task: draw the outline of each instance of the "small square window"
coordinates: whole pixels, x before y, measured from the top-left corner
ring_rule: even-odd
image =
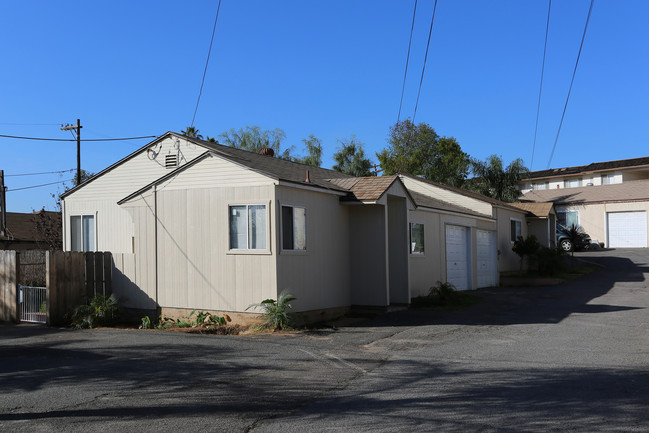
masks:
[[[424,246],[424,225],[419,223],[410,223],[410,253],[414,255],[423,255],[425,251]]]

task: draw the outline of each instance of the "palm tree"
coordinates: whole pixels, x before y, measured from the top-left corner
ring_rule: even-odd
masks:
[[[198,134],[199,130],[193,126],[188,126],[185,130],[181,130],[181,134],[182,134],[187,137],[192,138],[203,139],[203,135]]]
[[[472,170],[474,177],[467,182],[468,189],[505,202],[513,202],[517,200],[520,194],[518,184],[524,175],[528,173],[529,169],[524,165],[523,160],[519,158],[514,160],[504,169],[503,164],[502,157],[495,155],[491,155],[484,161],[473,159],[471,161]]]

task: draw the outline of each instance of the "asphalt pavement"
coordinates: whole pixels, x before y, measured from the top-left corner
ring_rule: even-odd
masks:
[[[287,335],[215,336],[152,331],[55,329],[29,325],[0,325],[0,432],[83,431],[181,431],[268,432],[373,431],[504,432],[649,432],[649,326],[647,277],[649,273],[649,249],[617,250],[578,253],[578,257],[602,265],[602,269],[578,280],[551,287],[486,289],[477,292],[485,301],[462,312],[401,311],[350,325]]]

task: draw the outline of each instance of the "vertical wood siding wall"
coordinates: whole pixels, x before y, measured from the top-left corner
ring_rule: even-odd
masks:
[[[286,290],[297,298],[292,304],[294,311],[306,311],[326,308],[345,307],[351,305],[351,288],[350,275],[352,271],[350,260],[350,229],[349,206],[342,206],[337,195],[314,192],[296,188],[278,187],[276,191],[277,204],[275,210],[276,224],[272,227],[277,233],[276,239],[278,291]],[[282,229],[281,209],[283,205],[303,207],[306,209],[306,251],[283,251],[280,233]]]
[[[169,173],[170,169],[165,168],[164,156],[171,153],[178,153],[180,165],[184,164],[203,153],[206,149],[180,139],[170,138],[150,147],[156,150],[158,156],[154,159],[150,158],[151,154],[145,150],[127,161],[99,177],[64,199],[64,250],[70,250],[70,215],[94,215],[96,227],[96,250],[111,251],[115,253],[133,253],[132,247],[133,223],[127,211],[119,206],[117,202],[140,188]]]
[[[17,322],[19,318],[18,296],[17,292],[19,272],[19,257],[16,251],[0,251],[0,321],[6,321]]]

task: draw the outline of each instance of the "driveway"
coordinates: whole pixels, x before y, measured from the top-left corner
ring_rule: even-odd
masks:
[[[250,337],[207,336],[147,331],[96,330],[76,331],[28,326],[0,325],[0,431],[235,431],[273,432],[344,431],[545,432],[550,431],[616,432],[649,431],[649,336],[648,249],[583,252],[580,257],[605,266],[602,270],[576,281],[555,287],[481,290],[485,302],[459,313],[404,311],[350,326],[295,335],[269,335]]]

